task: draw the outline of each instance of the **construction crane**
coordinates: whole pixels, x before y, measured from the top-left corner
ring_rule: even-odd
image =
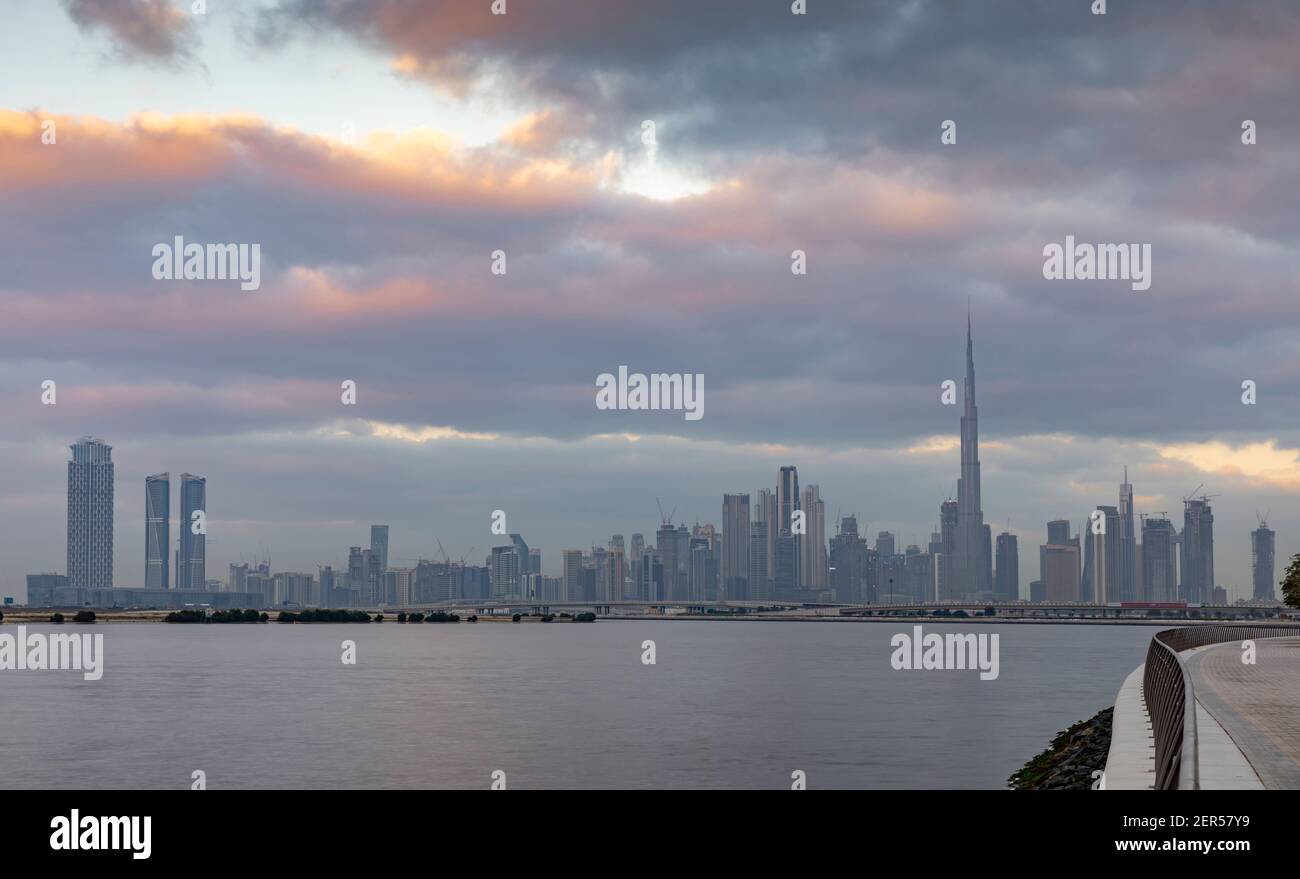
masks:
[[[674,507],[672,511],[665,516],[663,510],[662,504],[657,496],[656,501],[661,518],[661,525],[668,526],[666,525],[671,525],[673,515],[675,514],[676,508]]]

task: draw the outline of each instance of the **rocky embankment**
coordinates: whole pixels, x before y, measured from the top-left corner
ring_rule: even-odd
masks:
[[[1111,739],[1113,707],[1108,707],[1088,720],[1078,722],[1056,736],[1049,747],[1010,776],[1008,783],[1013,790],[1090,790],[1096,782],[1092,773],[1104,770]]]

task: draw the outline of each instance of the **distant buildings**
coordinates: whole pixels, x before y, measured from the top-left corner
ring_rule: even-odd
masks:
[[[1004,531],[997,539],[996,560],[996,581],[995,592],[998,600],[1007,602],[1019,600],[1019,580],[1018,543],[1016,535]]]
[[[206,479],[185,472],[180,478],[180,537],[177,561],[177,588],[184,590],[203,590],[206,582],[205,571],[206,525],[200,525],[206,518]],[[203,513],[197,518],[195,513]]]
[[[1174,525],[1169,519],[1160,517],[1145,517],[1142,522],[1142,541],[1141,545],[1142,575],[1146,600],[1159,603],[1178,601],[1176,530]]]
[[[1215,585],[1214,560],[1213,513],[1207,497],[1184,501],[1184,527],[1182,535],[1182,560],[1181,567],[1183,579],[1182,589],[1185,600],[1191,603],[1209,603],[1212,599],[1213,589]]]
[[[84,437],[71,446],[72,456],[67,469],[67,585],[75,589],[110,588],[113,584],[113,525],[114,469],[110,447],[100,439]]]
[[[722,567],[721,571],[722,597],[729,600],[746,600],[749,596],[751,534],[750,511],[750,497],[748,493],[724,494],[722,516]]]
[[[1258,529],[1251,532],[1253,599],[1275,600],[1275,559],[1274,555],[1275,539],[1275,532],[1268,528],[1267,522],[1260,518]]]
[[[978,448],[978,417],[971,329],[968,317],[964,395],[964,409],[960,421],[961,475],[958,482],[957,519],[954,548],[949,573],[953,580],[952,590],[956,595],[983,596],[991,592],[991,578],[990,537],[984,523],[981,501],[981,481]]]
[[[169,535],[170,515],[170,476],[166,472],[146,477],[146,555],[145,588],[150,589],[170,589],[170,539]]]

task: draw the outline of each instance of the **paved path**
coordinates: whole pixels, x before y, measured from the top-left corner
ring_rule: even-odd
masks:
[[[1243,663],[1242,641],[1232,641],[1183,654],[1191,673],[1199,707],[1209,712],[1241,751],[1264,786],[1269,789],[1300,789],[1300,638],[1256,638],[1256,663]],[[1207,754],[1201,754],[1202,771],[1206,766]]]

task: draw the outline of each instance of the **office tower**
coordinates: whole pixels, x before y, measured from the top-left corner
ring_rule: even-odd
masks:
[[[990,591],[989,571],[991,562],[987,549],[990,539],[985,530],[981,502],[980,465],[978,451],[978,417],[976,399],[972,333],[968,314],[966,373],[964,388],[964,410],[960,420],[961,474],[958,484],[958,518],[952,564],[953,590],[956,595],[981,595]]]
[[[710,581],[710,569],[712,554],[706,538],[694,537],[690,538],[689,553],[690,564],[688,582],[688,590],[689,600],[693,602],[702,602],[710,600],[708,596]]]
[[[71,446],[72,458],[68,463],[67,496],[67,544],[66,549],[68,586],[74,589],[111,588],[113,575],[113,514],[114,468],[111,457],[111,447],[101,440],[86,436]]]
[[[1068,520],[1060,519],[1047,522],[1047,542],[1040,546],[1040,580],[1046,583],[1046,566],[1045,562],[1046,546],[1051,545],[1067,545],[1070,541],[1070,528]]]
[[[1275,532],[1269,528],[1265,519],[1259,518],[1259,528],[1251,532],[1253,599],[1275,600],[1274,584],[1275,566],[1274,560]]]
[[[903,556],[903,592],[911,602],[928,602],[936,599],[936,582],[934,560],[931,555],[922,551],[919,546],[912,544],[907,547]]]
[[[746,600],[749,596],[750,558],[750,498],[748,492],[723,495],[722,528],[722,598],[728,600]]]
[[[496,546],[491,549],[490,564],[492,593],[494,600],[509,600],[519,597],[520,579],[521,572],[519,566],[520,556],[513,545]]]
[[[793,464],[779,468],[776,496],[777,514],[776,538],[786,535],[795,536],[794,545],[794,590],[801,588],[800,551],[803,537],[794,535],[793,528],[794,512],[801,509],[797,469]]]
[[[882,557],[894,556],[895,552],[895,539],[893,534],[887,531],[882,531],[878,533],[875,545],[876,552]]]
[[[631,542],[630,547],[631,555],[630,557],[637,560],[641,559],[646,549],[645,540],[643,534],[634,532],[631,536]]]
[[[169,571],[170,538],[169,533],[170,509],[169,505],[170,491],[169,472],[146,477],[146,558],[145,589],[166,590],[170,588]]]
[[[679,568],[677,531],[669,521],[664,521],[656,532],[656,544],[657,554],[663,569],[664,598],[669,599],[676,597],[677,589],[677,572]]]
[[[1042,547],[1043,553],[1043,575],[1042,580],[1043,600],[1055,603],[1080,602],[1081,561],[1078,540],[1061,544],[1048,544]]]
[[[846,516],[840,521],[839,533],[830,540],[830,587],[833,592],[835,601],[843,603],[861,603],[867,600],[865,596],[867,575],[868,551],[866,541],[859,537],[856,516]]]
[[[1045,602],[1047,600],[1046,593],[1046,584],[1042,579],[1031,581],[1030,586],[1030,602],[1035,603]]]
[[[185,590],[203,590],[205,581],[205,555],[206,533],[195,533],[199,521],[195,514],[201,512],[206,516],[206,479],[184,472],[180,477],[180,495],[179,548],[176,574],[177,588]]]
[[[996,562],[996,596],[998,601],[1019,601],[1018,538],[1013,534],[1004,531],[997,537]]]
[[[962,597],[955,585],[954,557],[956,546],[956,535],[958,524],[958,502],[950,498],[941,504],[940,517],[940,540],[941,544],[940,555],[937,563],[938,573],[939,595],[942,599],[950,600]]]
[[[1187,603],[1202,604],[1210,602],[1215,583],[1213,546],[1213,516],[1208,497],[1184,500],[1184,528],[1182,534],[1182,555],[1183,591]]]
[[[540,548],[530,548],[529,553],[529,573],[540,575],[542,559]]]
[[[763,600],[770,597],[769,583],[770,579],[767,563],[767,551],[770,530],[766,521],[755,521],[750,524],[750,573],[747,596],[749,600]]]
[[[664,584],[663,567],[656,551],[648,548],[643,551],[639,567],[640,577],[637,587],[638,599],[644,601],[653,601],[664,600]]]
[[[1172,602],[1177,600],[1175,527],[1169,519],[1149,517],[1143,519],[1141,527],[1143,578],[1145,586],[1144,600],[1160,603]]]
[[[800,540],[801,588],[808,590],[820,591],[826,588],[826,571],[827,567],[825,521],[825,510],[824,503],[820,498],[819,485],[809,485],[804,488],[801,498],[801,508],[805,514],[806,531]]]
[[[339,603],[336,594],[335,573],[332,567],[328,565],[318,569],[318,580],[319,588],[316,600],[319,607],[326,608],[336,607]]]
[[[389,555],[389,525],[372,525],[370,531],[370,551],[380,572],[388,569]]]
[[[787,531],[777,537],[775,557],[776,569],[774,573],[774,597],[781,600],[792,600],[798,588],[798,545],[796,536]]]
[[[673,533],[674,545],[675,569],[673,573],[673,590],[671,597],[675,600],[685,600],[689,599],[690,546],[691,536],[689,528],[681,523]]]
[[[765,579],[761,584],[753,582],[755,575],[751,572],[751,594],[761,594],[770,597],[773,591],[772,579],[775,568],[775,539],[779,532],[779,511],[776,494],[770,489],[759,489],[756,494],[757,502],[752,511],[753,521],[763,523],[765,527],[764,547],[762,567],[765,573]],[[751,552],[751,567],[756,568],[758,563]]]
[[[1123,529],[1118,508],[1111,506],[1100,506],[1096,508],[1104,514],[1105,525],[1102,534],[1095,533],[1090,520],[1086,534],[1088,543],[1091,548],[1091,579],[1089,585],[1090,601],[1099,604],[1107,604],[1125,601],[1122,591],[1122,556],[1121,539]]]
[[[605,578],[605,592],[602,600],[609,601],[618,601],[623,599],[625,586],[626,574],[625,555],[622,545],[609,549],[606,555],[607,574]]]
[[[592,564],[596,573],[596,600],[606,601],[610,592],[608,558],[608,551],[603,547],[592,547],[591,556]]]
[[[1121,601],[1137,601],[1142,599],[1137,568],[1136,555],[1137,535],[1134,521],[1133,500],[1133,487],[1128,481],[1127,466],[1124,466],[1124,481],[1120,487],[1119,508],[1118,506],[1120,533],[1118,547],[1120,556],[1118,569],[1119,577],[1119,596]]]
[[[577,549],[569,549],[562,552],[563,570],[563,586],[565,599],[569,601],[582,601],[581,586],[582,552]]]

